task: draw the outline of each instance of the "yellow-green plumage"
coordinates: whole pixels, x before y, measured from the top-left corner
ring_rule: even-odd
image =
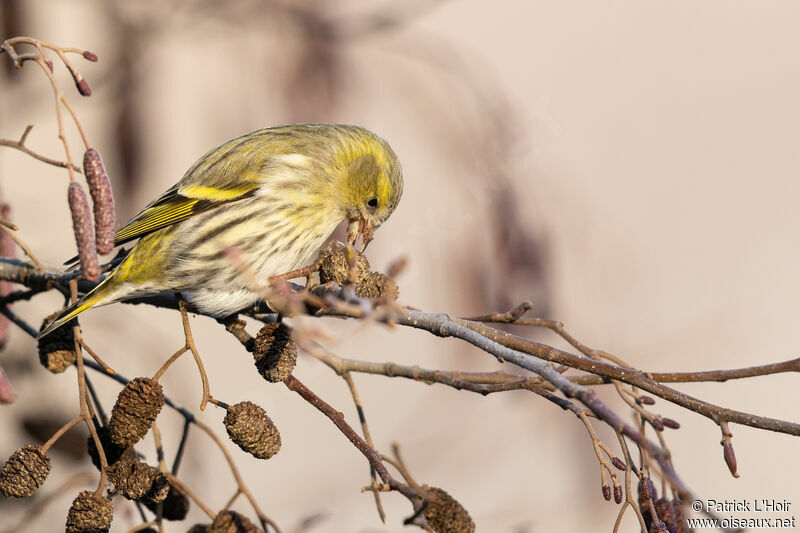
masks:
[[[366,243],[374,230],[392,214],[401,196],[403,184],[399,162],[388,144],[367,130],[352,125],[301,124],[259,130],[230,141],[204,155],[186,173],[180,181],[118,231],[115,237],[116,245],[139,239],[122,263],[93,290],[51,322],[39,336],[43,336],[90,308],[126,299],[166,292],[180,292],[200,311],[221,318],[255,303],[260,298],[240,275],[238,268],[222,252],[232,246],[261,280],[305,266],[336,227],[345,219],[357,224]]]

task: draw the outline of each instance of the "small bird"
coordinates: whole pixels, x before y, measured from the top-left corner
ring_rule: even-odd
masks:
[[[124,300],[167,292],[179,293],[199,311],[221,319],[258,302],[262,297],[250,287],[224,250],[233,248],[252,272],[262,280],[305,266],[340,223],[348,220],[348,238],[353,243],[360,234],[365,247],[375,231],[394,211],[402,195],[403,181],[400,164],[388,143],[362,127],[346,125],[298,124],[262,129],[234,139],[206,153],[185,174],[182,179],[115,233],[115,246],[139,239],[121,263],[96,287],[57,316],[38,334],[40,339],[90,308]]]

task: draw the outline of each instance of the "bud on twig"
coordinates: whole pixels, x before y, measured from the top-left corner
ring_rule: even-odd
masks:
[[[51,467],[51,461],[40,445],[27,445],[17,450],[6,462],[0,474],[0,493],[7,498],[19,498],[31,496],[43,483],[49,474]]]
[[[623,499],[623,490],[621,485],[615,485],[614,488],[614,499],[615,503],[619,504],[622,503]]]
[[[676,421],[670,418],[661,418],[662,422],[665,427],[668,427],[672,429],[676,429],[676,430],[680,428],[680,424]]]
[[[164,397],[161,385],[157,382],[145,377],[134,379],[123,388],[112,410],[112,415],[109,422],[111,441],[122,448],[128,448],[140,440],[148,431],[163,407]]]
[[[244,401],[229,407],[228,412],[224,420],[224,424],[231,440],[235,443],[244,451],[259,459],[268,459],[273,456],[279,451],[281,444],[281,438],[278,430],[262,408],[252,402]]]
[[[724,459],[728,467],[731,474],[736,478],[740,477],[737,471],[737,462],[734,450],[730,436],[724,436],[721,442],[723,449],[723,453]]]
[[[640,403],[646,405],[654,405],[655,401],[652,397],[648,396],[641,396],[640,399]]]
[[[656,431],[662,432],[664,429],[664,424],[661,418],[657,416],[653,418],[650,422],[653,427]]]
[[[614,466],[618,469],[622,471],[626,471],[627,467],[626,463],[619,458],[615,456],[616,457],[613,457],[611,461]]]
[[[50,60],[45,60],[45,63],[48,68],[52,74],[54,71],[54,65],[52,61]]]
[[[96,246],[98,254],[107,254],[113,250],[116,219],[114,200],[110,181],[99,152],[95,148],[90,148],[85,151],[83,162],[84,172],[92,199],[93,205],[96,239]]]
[[[92,62],[97,62],[98,60],[98,56],[92,52],[87,50],[85,50],[82,54],[85,59]]]
[[[92,95],[92,90],[88,83],[79,72],[72,67],[68,63],[68,67],[72,75],[78,91],[82,96],[88,97]]]
[[[113,506],[111,500],[89,491],[82,491],[75,499],[68,513],[66,525],[66,533],[70,533],[107,532],[110,528],[113,516]]]
[[[292,337],[291,329],[281,323],[270,323],[263,326],[256,337],[253,352],[256,367],[261,375],[269,382],[282,382],[290,375],[296,364],[297,354],[296,346]]]
[[[606,501],[610,501],[612,497],[612,493],[611,486],[607,485],[603,485],[602,488],[602,492],[603,496]]]
[[[94,230],[92,225],[87,198],[81,186],[75,182],[70,182],[68,189],[68,198],[81,268],[86,278],[96,282],[99,278],[99,261],[97,255]]]

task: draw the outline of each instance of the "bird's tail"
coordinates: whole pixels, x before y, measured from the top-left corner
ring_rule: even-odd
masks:
[[[41,339],[67,323],[85,311],[99,304],[111,303],[115,300],[109,298],[110,289],[116,284],[114,280],[115,276],[113,271],[100,283],[92,290],[77,301],[69,306],[50,322],[39,334],[37,339]]]

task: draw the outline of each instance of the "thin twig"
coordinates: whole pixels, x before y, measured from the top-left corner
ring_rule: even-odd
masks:
[[[4,146],[12,148],[22,152],[44,163],[62,168],[67,168],[69,164],[68,162],[54,159],[40,154],[28,148],[24,143],[26,137],[33,125],[28,125],[20,140],[16,141],[5,139],[0,139],[0,146]],[[74,164],[72,169],[78,173],[82,173],[82,169]]]
[[[80,411],[82,417],[87,425],[97,450],[100,462],[100,478],[95,494],[101,495],[106,483],[108,472],[108,464],[103,445],[96,430],[90,411],[90,407],[85,380],[85,373],[82,353],[80,328],[77,324],[73,326],[74,342],[74,348],[77,355],[77,369]],[[77,301],[77,284],[75,280],[70,281],[70,289],[73,302]]]
[[[262,525],[267,524],[274,529],[276,533],[280,533],[278,526],[262,511],[255,498],[242,477],[234,461],[227,448],[218,435],[209,427],[199,420],[195,419],[194,424],[208,435],[216,444],[225,458],[237,484],[238,488],[246,497],[261,521]]]
[[[342,413],[334,409],[320,398],[293,376],[291,374],[284,382],[288,389],[297,393],[331,420],[337,427],[356,447],[367,459],[373,466],[383,482],[407,497],[413,503],[419,496],[411,487],[401,483],[392,477],[384,465],[380,455],[360,437],[344,419]]]
[[[186,346],[192,353],[200,374],[202,383],[202,399],[200,405],[200,411],[204,410],[211,396],[208,378],[203,365],[202,360],[196,348],[192,334],[185,303],[181,298],[179,304],[183,328],[186,342]],[[181,354],[177,353],[172,358],[176,358]]]
[[[35,267],[39,270],[45,270],[41,263],[33,252],[27,244],[19,237],[18,233],[5,225],[0,226],[0,230],[4,231],[22,250],[31,260],[34,264]]]
[[[104,362],[100,356],[93,351],[83,339],[81,339],[80,343],[83,349],[87,351],[90,355],[100,366],[104,368],[105,372],[110,374],[114,374],[115,372],[111,367]]]
[[[207,516],[213,520],[216,515],[208,506],[204,504],[194,492],[186,485],[175,476],[170,473],[164,473],[171,485],[190,498],[205,512]]]
[[[347,384],[357,411],[365,440],[370,447],[374,448],[363,407],[361,403],[357,389],[350,373],[346,372],[340,374]],[[386,516],[382,504],[379,491],[374,490],[373,493],[377,510],[382,523],[386,523]],[[370,475],[372,482],[376,481],[376,474],[374,466],[370,465]]]
[[[66,432],[77,424],[83,420],[83,416],[79,415],[67,423],[63,426],[54,434],[51,437],[47,442],[42,445],[42,451],[45,452]]]

